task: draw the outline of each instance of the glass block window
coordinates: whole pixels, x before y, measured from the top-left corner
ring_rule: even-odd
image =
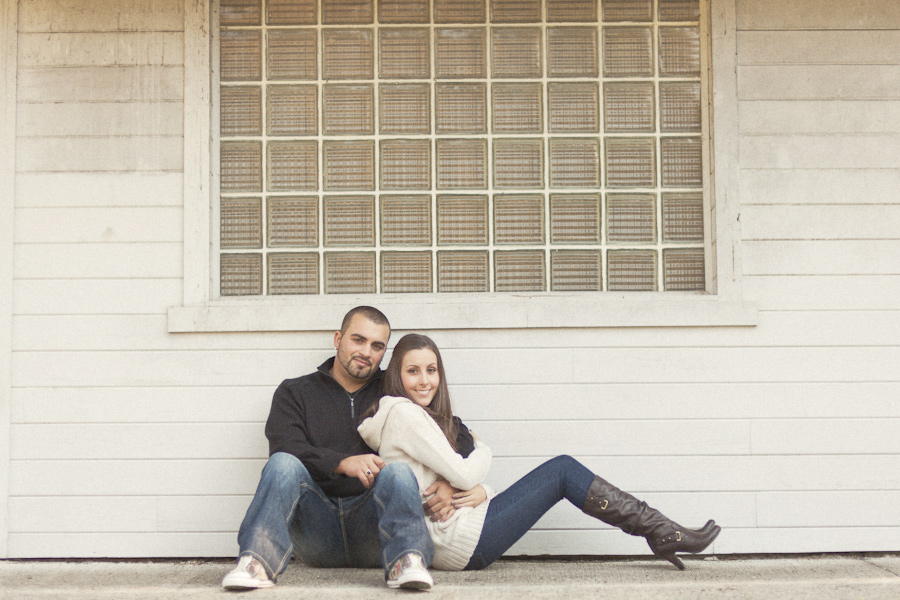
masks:
[[[711,281],[707,93],[707,0],[217,0],[213,1],[214,213],[217,226],[215,265],[219,296],[286,296],[336,294],[470,294],[477,293],[704,292]]]

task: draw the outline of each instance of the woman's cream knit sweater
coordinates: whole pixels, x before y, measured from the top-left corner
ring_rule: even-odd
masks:
[[[416,476],[424,500],[424,491],[438,479],[444,479],[457,489],[468,490],[481,483],[488,471],[492,456],[489,448],[479,441],[475,441],[475,449],[465,459],[452,448],[438,425],[425,410],[407,398],[389,396],[381,399],[377,413],[363,421],[358,429],[365,442],[387,462],[401,461],[409,465]],[[432,521],[426,518],[426,523],[435,547],[435,555],[431,566],[445,570],[461,570],[467,565],[479,540],[489,502],[489,500],[474,508],[468,507],[459,509],[444,523]],[[484,486],[489,499],[495,494]]]

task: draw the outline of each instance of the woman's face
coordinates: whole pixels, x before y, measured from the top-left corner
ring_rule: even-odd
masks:
[[[401,381],[407,396],[420,406],[426,407],[430,405],[437,391],[440,381],[436,356],[434,352],[426,348],[408,351],[403,358],[401,369]]]

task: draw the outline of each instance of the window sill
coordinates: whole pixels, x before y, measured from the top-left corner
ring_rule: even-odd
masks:
[[[169,333],[333,331],[350,308],[362,304],[373,304],[386,313],[396,330],[624,327],[754,327],[758,321],[758,310],[754,304],[724,299],[710,294],[637,293],[607,294],[599,297],[595,294],[452,294],[306,297],[289,301],[269,298],[255,301],[242,298],[220,300],[208,305],[171,307],[168,312],[168,329]]]

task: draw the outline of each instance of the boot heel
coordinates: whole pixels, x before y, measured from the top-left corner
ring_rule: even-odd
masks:
[[[680,558],[676,556],[674,552],[673,553],[660,555],[663,558],[667,560],[677,567],[680,570],[684,571],[686,568],[684,564]]]

